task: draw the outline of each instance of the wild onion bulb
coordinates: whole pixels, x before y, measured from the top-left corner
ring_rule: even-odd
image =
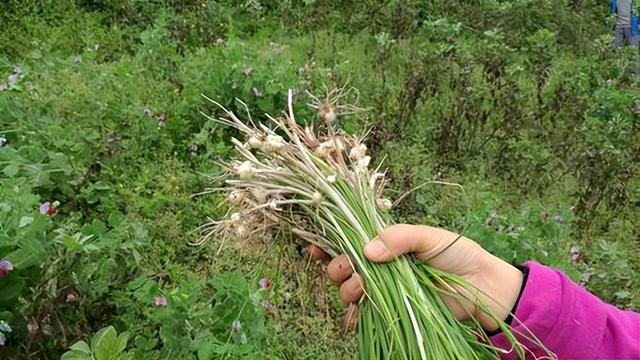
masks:
[[[292,94],[289,90],[287,115],[283,118],[268,117],[274,129],[262,124],[255,125],[254,121],[243,122],[233,113],[223,109],[226,117],[210,119],[237,129],[246,136],[246,143],[235,140],[233,142],[241,160],[228,163],[229,176],[223,189],[229,191],[228,200],[233,209],[227,220],[210,222],[202,227],[204,234],[201,243],[211,238],[246,237],[285,225],[297,236],[320,247],[331,255],[347,254],[366,285],[366,290],[360,305],[359,320],[359,347],[361,359],[400,359],[405,360],[428,359],[498,359],[500,350],[493,347],[477,321],[461,322],[454,318],[440,294],[447,294],[463,301],[471,301],[456,289],[462,288],[471,294],[475,290],[456,276],[438,271],[409,257],[402,257],[385,264],[372,264],[363,255],[363,246],[383,231],[389,222],[386,213],[392,206],[392,202],[381,194],[386,183],[384,173],[369,169],[371,157],[361,139],[333,130],[332,122],[338,117],[357,110],[355,106],[343,105],[339,101],[347,91],[343,88],[328,92],[323,101],[310,94],[312,108],[325,111],[321,104],[331,104],[335,115],[324,115],[324,132],[316,134],[308,127],[303,128],[295,122]],[[525,354],[525,348],[516,341],[513,330],[496,318],[505,334],[513,343],[514,351],[522,358]],[[478,304],[486,312],[488,307]]]

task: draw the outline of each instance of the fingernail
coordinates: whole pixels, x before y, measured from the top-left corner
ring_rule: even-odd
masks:
[[[366,245],[364,250],[367,257],[374,258],[379,258],[383,256],[387,251],[386,247],[382,241],[378,240],[373,240]]]

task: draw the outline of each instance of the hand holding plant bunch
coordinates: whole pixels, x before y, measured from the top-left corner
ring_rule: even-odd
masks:
[[[377,239],[370,242],[364,247],[364,255],[372,262],[387,262],[406,254],[413,254],[417,259],[427,262],[430,266],[448,273],[455,274],[472,286],[481,291],[481,296],[478,301],[487,305],[491,311],[497,318],[502,320],[508,317],[510,310],[514,307],[521,289],[523,275],[520,270],[489,253],[472,240],[446,230],[427,226],[401,224],[388,227]],[[332,259],[327,268],[328,277],[340,287],[340,297],[347,303],[358,303],[364,293],[364,286],[359,275],[354,273],[347,255],[341,255]],[[473,303],[445,295],[444,299],[449,308],[458,320],[466,320],[471,316],[476,317],[486,331],[494,331],[499,327],[494,319],[482,311]],[[311,244],[310,254],[319,259],[323,259],[327,256],[321,249]]]
[[[329,92],[323,100],[309,94],[323,124],[321,132],[299,124],[294,115],[292,90],[288,95],[288,110],[279,118],[266,115],[272,124],[255,123],[250,114],[244,121],[225,109],[225,117],[211,119],[234,128],[244,135],[244,140],[232,139],[240,158],[227,164],[228,176],[225,187],[213,190],[226,191],[231,208],[225,219],[211,222],[202,227],[205,234],[202,239],[257,236],[285,226],[293,233],[333,256],[340,256],[334,262],[344,272],[332,271],[334,280],[341,282],[354,272],[359,275],[344,283],[344,297],[354,301],[361,296],[359,303],[358,335],[360,359],[492,359],[505,351],[492,345],[484,329],[500,329],[512,345],[511,352],[523,359],[526,350],[516,338],[516,334],[539,345],[532,335],[513,331],[503,320],[512,307],[522,277],[518,271],[485,252],[470,240],[442,230],[404,225],[388,228],[390,201],[382,196],[386,182],[384,172],[369,167],[371,158],[362,139],[334,129],[337,118],[359,109],[339,102],[348,90],[341,88]],[[411,251],[415,256],[400,256]],[[510,285],[502,284],[506,276]]]

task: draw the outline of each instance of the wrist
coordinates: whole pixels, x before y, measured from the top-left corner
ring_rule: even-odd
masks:
[[[480,300],[489,310],[485,312],[482,308],[478,307],[475,315],[484,329],[489,332],[497,330],[499,328],[497,320],[502,321],[508,318],[517,302],[523,285],[523,275],[522,271],[501,259],[487,253],[487,257],[480,276],[481,290]]]

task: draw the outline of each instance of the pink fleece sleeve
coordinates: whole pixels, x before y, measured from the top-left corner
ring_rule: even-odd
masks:
[[[573,282],[561,271],[532,262],[528,262],[523,265],[529,269],[528,279],[516,308],[515,317],[512,324],[515,330],[523,334],[533,334],[552,352],[560,359],[640,359],[640,314],[629,311],[623,311],[606,303]],[[504,334],[498,334],[491,338],[494,345],[507,351],[501,358],[505,359],[518,359],[517,353],[513,352]],[[547,352],[520,336],[519,340],[528,348],[526,359],[544,358]]]

